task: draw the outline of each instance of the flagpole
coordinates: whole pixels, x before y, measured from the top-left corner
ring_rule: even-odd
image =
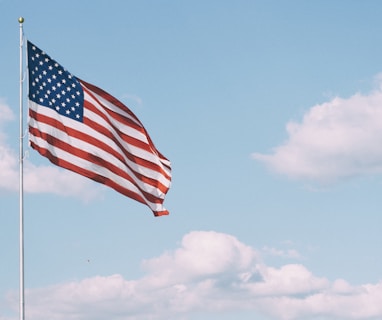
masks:
[[[25,312],[24,289],[24,227],[23,188],[23,161],[24,157],[23,150],[23,139],[24,135],[23,124],[23,83],[24,79],[23,68],[23,26],[24,18],[19,16],[18,20],[20,29],[20,83],[19,112],[20,120],[19,124],[20,132],[19,157],[19,210],[20,208],[19,215],[19,259],[20,293],[20,311],[19,309],[20,320],[25,320]]]

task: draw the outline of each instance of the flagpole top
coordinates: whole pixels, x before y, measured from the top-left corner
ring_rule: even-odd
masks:
[[[24,18],[23,17],[19,17],[18,20],[18,21],[21,25],[24,21]]]

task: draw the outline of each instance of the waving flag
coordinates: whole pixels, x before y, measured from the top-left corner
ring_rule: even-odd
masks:
[[[52,163],[75,172],[112,188],[121,193],[150,207],[156,217],[170,213],[163,206],[163,202],[171,183],[171,164],[155,147],[147,132],[140,121],[125,105],[103,90],[74,76],[28,40],[29,102],[29,137],[31,146],[43,156],[48,158]]]

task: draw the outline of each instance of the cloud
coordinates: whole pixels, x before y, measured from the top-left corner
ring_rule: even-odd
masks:
[[[382,82],[380,76],[377,89],[367,95],[356,94],[346,99],[335,97],[331,101],[314,106],[307,111],[300,122],[290,121],[286,127],[288,138],[285,143],[273,149],[271,154],[252,153],[252,158],[262,162],[273,171],[293,178],[324,183],[329,183],[340,179],[357,176],[382,173]]]
[[[26,160],[24,173],[25,179],[25,191],[31,193],[51,193],[63,196],[75,197],[87,201],[96,198],[100,193],[100,189],[95,186],[93,182],[89,181],[83,177],[70,171],[66,171],[53,166],[37,166]]]
[[[32,164],[27,157],[24,161],[24,191],[31,193],[51,193],[66,196],[80,197],[83,200],[88,200],[96,197],[100,193],[98,188],[90,184],[93,183],[84,178],[69,171],[66,171],[52,165],[46,166],[41,165],[39,166]],[[6,123],[15,119],[13,112],[3,100],[0,100],[0,189],[8,191],[17,191],[19,187],[19,156],[14,149],[9,146],[8,139],[5,129]]]
[[[141,100],[143,99],[138,96],[134,94],[125,94],[121,96],[123,97],[122,98],[129,100],[127,101],[132,101],[139,105],[142,105],[143,101]]]
[[[12,111],[7,105],[4,99],[0,99],[0,125],[8,121],[14,120],[14,115]]]
[[[178,248],[142,262],[146,273],[142,278],[134,280],[125,279],[122,275],[99,276],[43,288],[27,290],[27,308],[28,320],[77,320],[120,319],[129,320],[158,319],[193,319],[194,314],[219,317],[223,312],[248,311],[274,319],[287,320],[321,317],[328,319],[363,319],[382,318],[382,283],[353,286],[341,278],[331,282],[325,278],[316,276],[301,264],[287,264],[277,268],[268,266],[261,261],[258,251],[242,243],[234,237],[223,233],[195,231],[185,235]],[[8,295],[10,306],[12,301],[17,310],[17,295]]]
[[[274,256],[286,258],[292,258],[296,259],[301,257],[298,251],[294,249],[291,249],[283,250],[271,247],[266,246],[262,248],[262,253],[272,256]]]
[[[143,265],[154,277],[165,279],[166,282],[171,281],[183,281],[192,278],[204,276],[212,276],[215,274],[230,272],[239,272],[243,270],[247,270],[256,256],[256,252],[251,248],[241,243],[234,237],[214,232],[194,232],[185,236],[182,241],[182,246],[170,255],[166,254],[157,258],[145,261]],[[156,275],[160,269],[160,276]]]

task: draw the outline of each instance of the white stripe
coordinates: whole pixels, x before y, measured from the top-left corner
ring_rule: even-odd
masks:
[[[67,133],[49,125],[35,120],[31,118],[29,123],[30,127],[36,128],[39,131],[53,136],[60,140],[98,157],[116,166],[129,175],[141,188],[157,197],[162,197],[165,195],[159,189],[143,182],[138,178],[134,176],[133,172],[122,162],[111,154],[96,146],[83,140],[74,137],[67,134]],[[128,162],[135,171],[142,172],[145,176],[161,182],[165,186],[169,187],[169,181],[163,176],[155,171],[140,166],[135,163],[130,161],[123,155],[122,155],[127,163]]]
[[[111,119],[104,110],[105,107],[119,114],[123,117],[131,119],[135,123],[140,127],[141,127],[146,131],[142,124],[137,120],[129,114],[102,97],[82,84],[85,87],[94,95],[95,99],[88,94],[88,93],[84,91],[85,100],[87,100],[91,103],[111,120],[120,123],[112,117]],[[121,124],[120,128],[125,134],[135,138],[144,142],[149,145],[150,145],[146,135],[144,133],[135,130],[129,127],[124,124]],[[170,161],[161,157],[159,158],[164,161],[162,162],[170,167],[171,165]],[[124,129],[129,129],[129,131],[125,131]],[[89,111],[88,109],[84,112]],[[170,172],[167,173],[170,174]]]
[[[131,117],[128,113],[124,112],[119,108],[103,98],[95,93],[96,92],[91,91],[93,95],[97,98],[95,99],[91,96],[84,90],[84,99],[92,104],[105,115],[114,122],[119,122],[113,118],[110,118],[108,114],[104,109],[105,107],[112,111],[117,113],[124,117],[132,120],[137,126],[142,127],[141,123],[137,123],[135,119]],[[147,136],[141,132],[134,129],[123,124],[122,126],[118,126],[120,130],[124,133],[148,144]],[[90,111],[85,109],[85,112]]]
[[[30,108],[36,112],[43,114],[62,123],[66,127],[72,128],[89,135],[105,143],[118,153],[120,153],[120,147],[116,145],[115,140],[109,138],[90,127],[68,117],[59,115],[56,111],[47,107],[41,106],[33,101],[29,101]],[[129,144],[122,139],[115,131],[105,120],[92,112],[86,110],[88,117],[111,132],[115,139],[130,153],[134,156],[144,159],[157,165],[163,169],[169,176],[171,174],[166,166],[164,166],[159,157],[147,151]],[[156,171],[140,166],[138,172],[149,177],[156,179],[155,174],[161,174]],[[148,172],[150,171],[154,172],[154,177]],[[167,183],[160,180],[165,186]],[[164,175],[162,179],[168,180]],[[120,124],[120,128],[126,125]],[[130,162],[129,160],[125,160]]]
[[[138,119],[128,107],[126,106],[121,102],[120,103],[125,106],[124,107],[130,111],[132,115],[131,115],[112,103],[89,88],[84,83],[80,81],[81,85],[91,92],[95,97],[95,99],[98,99],[100,103],[106,107],[110,110],[115,112],[121,115],[122,116],[130,119],[139,126],[143,126],[142,125]],[[103,91],[105,91],[99,88],[97,88]],[[92,85],[95,87],[97,86]],[[114,99],[118,100],[115,98],[114,98]]]
[[[139,189],[129,181],[124,179],[118,175],[115,174],[106,168],[95,164],[84,159],[73,156],[74,155],[51,145],[45,140],[31,135],[30,140],[40,147],[47,149],[52,152],[55,156],[81,168],[83,168],[94,173],[108,178],[117,184],[139,195],[144,199],[146,204],[154,211],[161,211],[165,210],[161,204],[153,203],[146,199]]]
[[[134,176],[132,170],[145,176],[146,177],[156,180],[160,182],[165,186],[169,186],[169,180],[164,176],[160,173],[154,170],[141,166],[130,160],[116,147],[115,151],[123,158],[125,162],[121,161],[110,153],[100,148],[96,145],[89,143],[85,140],[79,139],[69,135],[64,131],[62,131],[57,128],[45,123],[36,121],[35,119],[31,118],[28,126],[35,128],[39,131],[52,135],[59,139],[84,151],[88,152],[101,158],[113,164],[121,169],[126,172],[127,171],[137,183],[141,183],[140,179]]]
[[[97,114],[92,112],[88,109],[85,109],[85,116],[93,121],[103,127],[113,135],[123,147],[131,153],[141,158],[158,165],[162,167],[162,163],[160,158],[156,154],[132,145],[123,140],[115,130],[115,129],[110,126],[110,124]],[[122,123],[110,117],[102,108],[103,107],[98,107],[99,110],[105,114],[108,119],[120,130],[125,134],[134,138],[138,137],[134,134],[138,131],[131,128]],[[93,133],[98,135],[98,139],[103,141],[108,138],[94,130],[93,129]],[[139,140],[144,142],[148,148],[151,148],[145,135],[145,140],[139,138]],[[108,144],[112,143],[115,144],[113,140],[109,140]],[[117,145],[116,148],[120,148]]]

